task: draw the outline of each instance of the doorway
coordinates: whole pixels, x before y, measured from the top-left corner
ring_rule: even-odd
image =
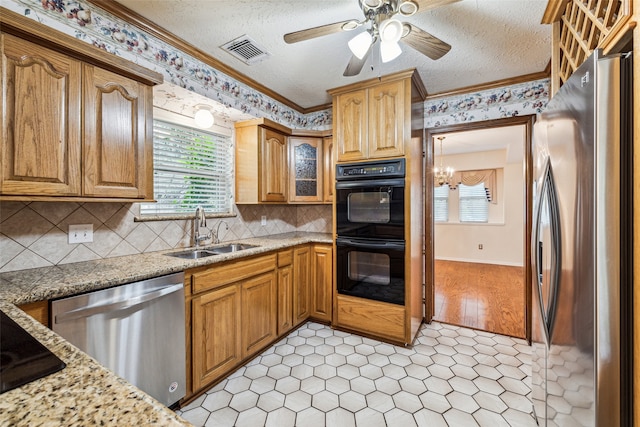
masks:
[[[531,137],[535,115],[426,129],[426,172],[441,164],[440,143],[442,141],[444,166],[454,168],[457,172],[444,189],[434,182],[433,172],[425,175],[425,321],[434,320],[528,339],[530,319],[530,248],[532,180],[531,175]],[[474,185],[473,174],[483,177],[477,187],[485,187],[488,202],[482,217],[469,217],[470,207],[467,197]],[[438,199],[438,208],[434,213],[434,198]],[[446,209],[443,215],[443,199]]]

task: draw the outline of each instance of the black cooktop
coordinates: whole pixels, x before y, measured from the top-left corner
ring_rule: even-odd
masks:
[[[67,366],[60,359],[4,313],[0,310],[0,393],[3,393],[60,370]]]

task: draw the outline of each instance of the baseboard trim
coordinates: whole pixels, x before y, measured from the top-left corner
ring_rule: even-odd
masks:
[[[523,263],[517,263],[504,261],[492,260],[467,259],[464,258],[446,257],[436,257],[435,260],[463,262],[485,264],[500,265],[518,267],[523,267]]]

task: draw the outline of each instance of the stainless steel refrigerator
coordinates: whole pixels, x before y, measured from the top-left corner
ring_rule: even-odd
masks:
[[[632,395],[632,335],[631,331],[632,217],[632,79],[630,54],[603,57],[597,50],[574,73],[551,100],[536,122],[533,133],[534,207],[532,238],[532,398],[535,416],[540,426],[601,426],[611,427],[631,425]]]

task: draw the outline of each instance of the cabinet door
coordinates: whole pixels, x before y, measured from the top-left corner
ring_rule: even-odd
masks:
[[[84,69],[84,115],[83,176],[84,192],[85,196],[136,198],[152,197],[153,193],[147,195],[147,172],[152,166],[151,132],[147,136],[147,123],[145,117],[152,117],[152,96],[151,87],[111,72],[85,64]]]
[[[306,137],[304,138],[289,138],[290,154],[290,178],[289,201],[294,202],[323,202],[323,183],[322,179],[323,159],[322,138]]]
[[[313,248],[311,263],[312,290],[311,297],[311,317],[318,320],[327,322],[331,321],[332,313],[332,290],[333,286],[332,275],[332,247],[329,245],[323,245],[315,244]]]
[[[278,318],[277,323],[277,334],[279,336],[289,331],[293,326],[293,268],[291,264],[278,269],[277,278],[277,285],[278,289],[277,302]]]
[[[324,177],[323,194],[324,192],[323,201],[326,203],[332,203],[333,201],[335,185],[335,163],[336,165],[334,146],[332,137],[328,137],[323,140],[324,162]]]
[[[311,278],[310,271],[310,248],[308,245],[294,249],[294,270],[293,313],[293,323],[296,325],[304,321],[309,317],[310,311],[310,282]]]
[[[405,100],[404,91],[404,80],[383,84],[370,88],[368,96],[369,107],[368,111],[369,125],[369,133],[368,137],[369,145],[368,158],[392,157],[404,155]]]
[[[81,63],[54,51],[3,33],[2,38],[2,65],[1,83],[4,101],[0,103],[3,139],[0,157],[1,174],[0,183],[0,193],[10,195],[79,196],[81,191],[80,170],[81,142]]]
[[[193,311],[192,336],[192,354],[193,386],[194,390],[198,390],[230,371],[242,360],[241,325],[241,294],[239,285],[231,285],[220,289],[206,293],[193,299],[192,304]]]
[[[287,148],[287,140],[286,136],[272,130],[261,128],[261,146],[260,159],[261,163],[260,184],[260,202],[287,202],[288,175],[287,160],[288,155]]]
[[[334,110],[334,116],[335,120],[334,135],[338,142],[338,162],[366,159],[368,155],[367,142],[368,139],[367,94],[366,90],[361,90],[337,95]]]
[[[242,283],[242,352],[243,358],[252,355],[265,346],[273,341],[276,337],[277,310],[276,295],[277,291],[276,284],[275,272],[273,271],[249,279]]]

